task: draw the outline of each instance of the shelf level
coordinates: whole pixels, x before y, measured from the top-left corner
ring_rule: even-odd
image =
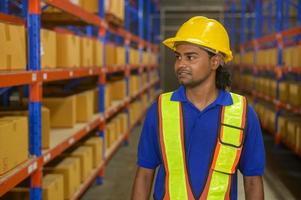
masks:
[[[68,129],[52,129],[50,133],[50,148],[46,150],[43,150],[43,164],[46,164],[55,158],[78,141],[88,134],[94,129],[101,124],[104,120],[103,116],[99,114],[97,114],[87,123],[77,123],[74,128]]]
[[[100,18],[98,16],[88,12],[76,5],[66,0],[45,0],[45,2],[49,5],[53,6],[65,12],[78,18],[84,22],[100,27],[105,27],[107,26],[105,22]]]

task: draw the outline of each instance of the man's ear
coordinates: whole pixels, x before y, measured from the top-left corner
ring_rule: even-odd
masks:
[[[219,60],[221,59],[220,56],[216,55],[212,57],[211,57],[210,61],[211,59],[211,66],[213,70],[216,70],[219,66],[221,61]]]

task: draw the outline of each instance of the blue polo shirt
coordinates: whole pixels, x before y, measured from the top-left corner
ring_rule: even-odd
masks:
[[[231,96],[229,92],[223,90],[219,90],[219,94],[215,101],[201,111],[194,106],[186,97],[185,89],[182,85],[172,95],[171,100],[182,102],[184,119],[185,143],[186,156],[189,176],[192,189],[195,196],[199,196],[206,182],[208,172],[212,158],[218,133],[219,115],[221,106],[225,106],[233,104]],[[154,199],[162,199],[164,194],[165,173],[160,150],[158,127],[157,102],[155,102],[149,109],[146,116],[140,138],[138,149],[138,159],[137,164],[141,167],[151,169],[159,168],[156,178],[154,192]],[[247,124],[245,134],[244,146],[238,166],[238,168],[244,176],[258,176],[263,175],[265,164],[265,154],[261,129],[257,116],[252,107],[248,106],[247,119]],[[237,174],[233,174],[230,195],[232,200],[237,200]]]

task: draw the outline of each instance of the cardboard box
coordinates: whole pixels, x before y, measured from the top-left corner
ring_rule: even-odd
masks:
[[[280,81],[282,82],[279,82],[279,98],[281,102],[288,103],[289,97],[290,99],[289,94],[290,94],[289,91],[289,83],[284,81]]]
[[[117,46],[116,49],[116,64],[120,66],[124,66],[126,62],[126,55],[125,48],[121,46]]]
[[[98,13],[98,0],[81,0],[81,4],[80,2],[82,8],[89,12],[94,13]]]
[[[1,23],[0,21],[0,70],[25,70],[26,68],[26,46],[25,27],[21,25],[16,25]]]
[[[67,156],[71,157],[75,157],[80,159],[80,171],[81,182],[84,182],[89,176],[93,168],[93,163],[92,159],[93,155],[93,148],[89,146],[80,146],[70,154]]]
[[[93,115],[94,98],[92,89],[91,91],[87,91],[77,94],[76,97],[76,121],[79,122],[87,122],[92,119]]]
[[[43,177],[42,184],[43,200],[64,200],[64,182],[63,175],[59,174],[48,174]]]
[[[277,85],[277,81],[273,80],[270,79],[269,82],[269,96],[275,98],[276,98]]]
[[[116,132],[115,136],[114,141],[117,140],[122,133],[121,132],[121,126],[120,119],[118,116],[112,120],[112,123],[115,127],[115,134]]]
[[[7,117],[1,117],[0,120],[0,175],[1,175],[7,172],[28,159],[28,151],[29,147],[28,142],[28,122],[27,117],[22,116],[18,117],[12,116]]]
[[[75,125],[76,121],[76,100],[75,96],[70,96],[66,97],[62,97],[48,98],[43,98],[43,105],[49,109],[50,111],[50,124],[51,128],[71,128]]]
[[[299,83],[297,83],[293,82],[295,83],[290,83],[289,86],[289,102],[294,106],[301,106],[301,84]]]
[[[287,123],[287,141],[290,145],[294,146],[295,142],[296,134],[295,136],[296,132],[296,128],[295,121],[293,119],[289,119]]]
[[[286,140],[287,134],[287,118],[284,116],[279,116],[278,119],[278,130],[277,130],[283,140]]]
[[[57,165],[53,167],[48,168],[44,168],[47,174],[48,173],[55,174],[59,174],[63,175],[64,183],[64,199],[70,199],[74,193],[75,193],[78,188],[80,184],[80,159],[78,158],[72,157],[68,157],[63,160]]]
[[[120,119],[121,132],[122,134],[126,133],[126,130],[127,132],[129,128],[128,125],[128,114],[124,113],[118,115]]]
[[[92,67],[93,65],[93,40],[89,38],[85,37],[81,37],[80,40],[80,67]]]
[[[50,138],[49,140],[50,134],[50,113],[48,108],[42,106],[41,110],[42,114],[42,148],[49,148]],[[28,117],[28,111],[26,110],[17,110],[15,111],[4,111],[0,112],[0,117],[11,116],[24,116]]]
[[[30,192],[29,188],[14,188],[12,189],[4,195],[5,196],[0,197],[1,200],[30,200]]]
[[[99,137],[92,137],[83,143],[83,146],[87,146],[92,147],[93,155],[93,168],[96,168],[100,164],[103,159],[103,139],[102,139]]]
[[[295,46],[295,48],[293,58],[293,67],[299,67],[300,69],[301,65],[301,59],[300,55],[301,49],[301,45],[299,45]]]
[[[107,43],[105,46],[105,63],[108,68],[110,68],[116,65],[116,52],[115,47],[116,49],[115,45],[111,43]]]
[[[139,76],[137,75],[131,75],[130,78],[130,90],[129,88],[130,92],[129,90],[130,95],[133,95],[137,93],[138,92],[139,92],[141,84],[141,80]]]
[[[80,37],[70,34],[57,33],[57,65],[58,67],[67,68],[79,67],[80,65]]]
[[[99,67],[103,66],[104,64],[103,59],[104,61],[103,56],[103,43],[101,41],[97,40],[93,40],[93,65]]]
[[[124,21],[124,0],[116,0],[114,1],[106,1],[106,3],[105,7],[106,13],[109,13],[115,16],[119,19],[123,21]]]
[[[140,64],[139,51],[137,49],[131,48],[130,47],[129,54],[129,63],[133,65],[137,65]]]
[[[56,51],[57,47],[56,40],[56,32],[44,29],[41,29],[41,67],[44,68],[56,68],[57,66],[57,56]]]
[[[114,123],[112,121],[106,125],[105,139],[105,143],[106,149],[107,149],[111,148],[115,141],[116,141],[117,137],[116,127]]]
[[[110,91],[110,95],[111,101],[120,101],[125,99],[126,95],[126,84],[125,80],[122,79],[122,80],[112,82],[111,85]]]

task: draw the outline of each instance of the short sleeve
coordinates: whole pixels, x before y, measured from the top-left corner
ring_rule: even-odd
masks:
[[[144,122],[140,137],[138,148],[138,158],[137,162],[138,166],[150,169],[154,169],[161,163],[161,159],[158,141],[158,126],[157,107],[157,103],[153,103],[149,109],[148,109]]]
[[[262,133],[259,121],[257,116],[254,110],[250,105],[248,108],[247,123],[245,139],[242,153],[238,168],[244,176],[259,176],[263,175],[265,166],[265,150],[263,140]]]

